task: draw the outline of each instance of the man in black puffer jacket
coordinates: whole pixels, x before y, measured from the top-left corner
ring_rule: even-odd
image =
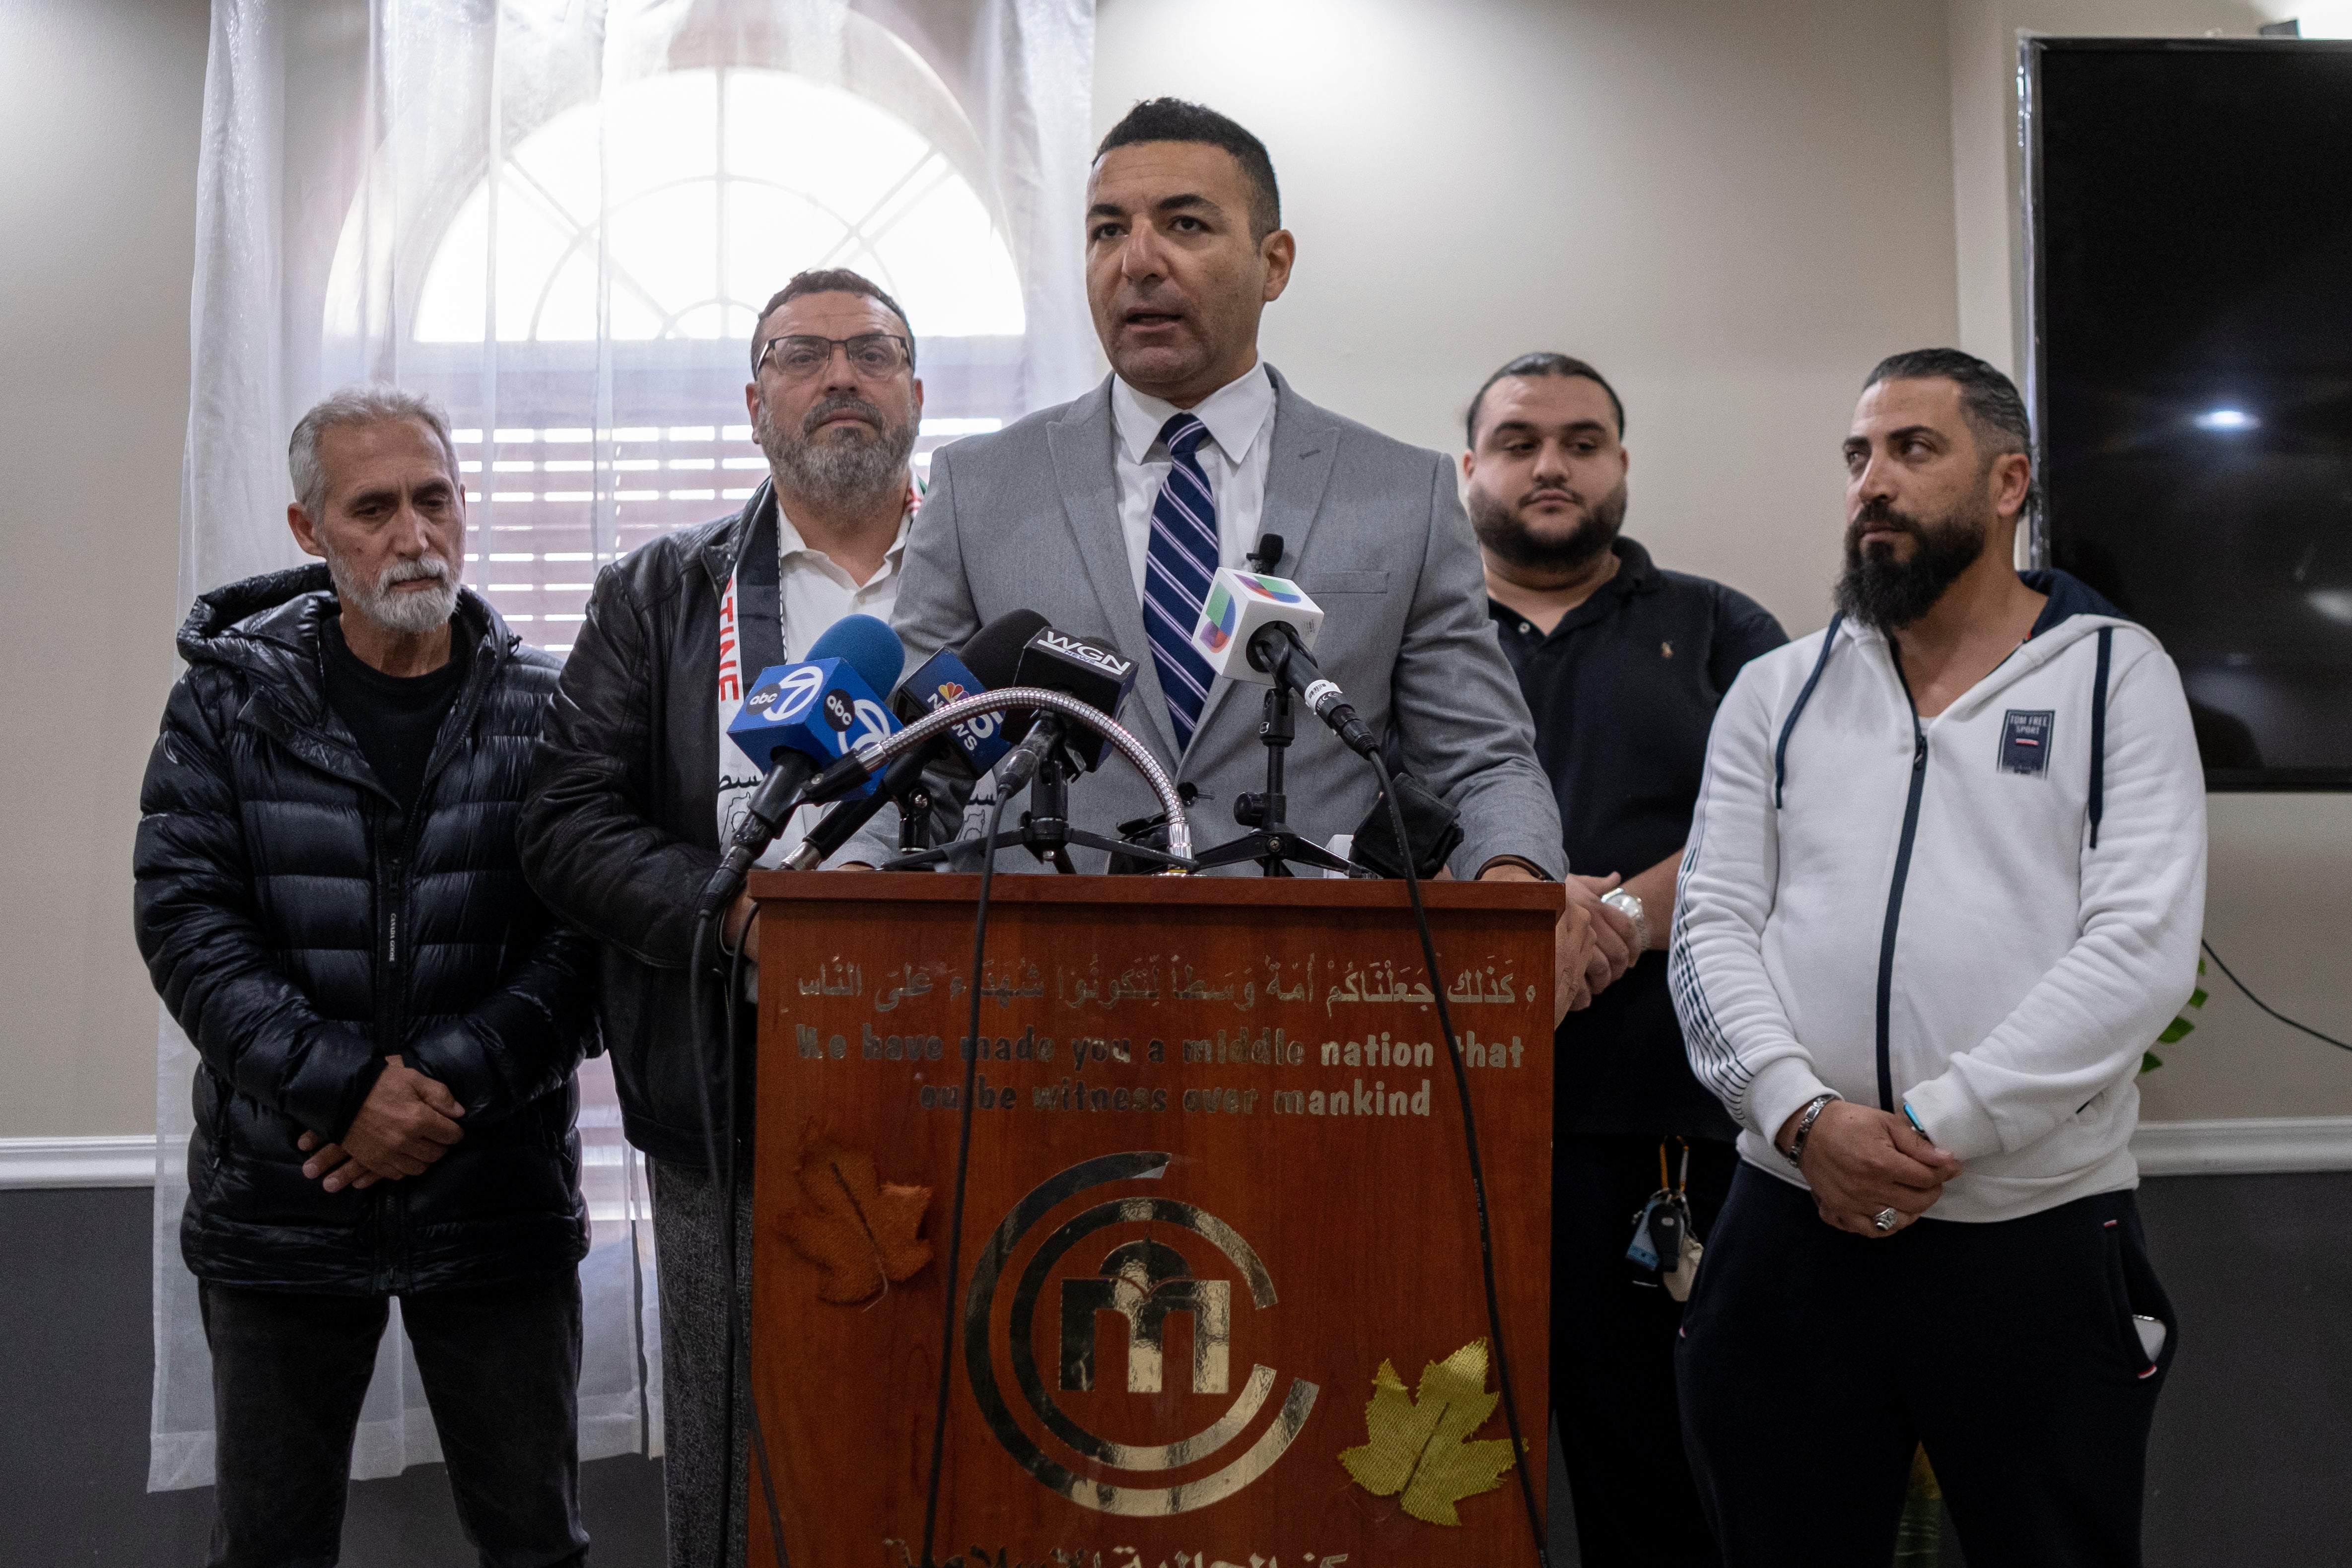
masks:
[[[137,936],[157,988],[200,1054],[181,1246],[200,1289],[214,1365],[218,1479],[214,1563],[331,1563],[337,1555],[352,1434],[394,1295],[426,1387],[463,1523],[484,1564],[545,1565],[583,1562],[574,1430],[581,1329],[577,1268],[589,1237],[579,1186],[573,1072],[593,1038],[593,948],[556,922],[523,880],[515,825],[557,661],[521,645],[490,607],[457,585],[464,557],[464,499],[446,422],[426,400],[377,388],[336,395],[306,416],[293,438],[296,538],[328,564],[250,579],[199,599],[177,640],[188,670],[173,691],[144,782],[135,863]]]

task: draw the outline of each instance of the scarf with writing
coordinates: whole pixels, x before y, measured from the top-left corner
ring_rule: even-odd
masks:
[[[719,776],[715,806],[720,847],[729,843],[746,812],[750,797],[763,775],[756,764],[730,737],[728,729],[740,713],[749,685],[763,670],[786,663],[787,640],[782,613],[782,537],[772,480],[765,480],[746,503],[747,533],[721,601],[718,629],[717,701]],[[804,839],[806,811],[797,812],[758,859],[760,867],[779,867]],[[826,627],[793,627],[804,655]],[[908,515],[919,505],[920,491],[910,485],[906,503]]]

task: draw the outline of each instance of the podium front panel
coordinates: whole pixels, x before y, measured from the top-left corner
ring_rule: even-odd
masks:
[[[1472,1429],[1415,1396],[1426,1370],[1490,1336],[1461,1110],[1431,987],[1449,996],[1484,1156],[1505,1333],[1530,1478],[1545,1478],[1553,934],[1563,894],[1547,885],[1434,883],[1425,888],[1442,973],[1426,975],[1403,886],[1393,883],[999,875],[993,887],[978,1044],[967,1046],[977,876],[761,873],[752,1376],[794,1568],[893,1568],[919,1560],[933,1430],[965,1050],[978,1051],[935,1559],[995,1568],[1317,1568],[1534,1562],[1516,1475],[1464,1496],[1463,1472],[1494,1474],[1507,1430],[1499,1406]],[[1367,1416],[1384,1362],[1394,1378],[1375,1432]],[[755,1477],[751,1508],[757,1563],[768,1531]],[[1368,1488],[1340,1456],[1378,1448]]]

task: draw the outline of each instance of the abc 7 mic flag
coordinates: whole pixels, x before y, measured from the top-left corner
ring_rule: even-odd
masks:
[[[1301,588],[1288,580],[1227,568],[1218,570],[1192,637],[1192,645],[1212,666],[1213,674],[1261,685],[1274,685],[1274,675],[1253,666],[1246,653],[1253,636],[1270,624],[1286,624],[1296,632],[1302,646],[1311,653],[1325,615]]]
[[[882,742],[899,727],[885,706],[845,659],[824,658],[763,670],[728,734],[744,752],[765,767],[778,750],[795,750],[825,766],[847,755],[853,747]],[[846,796],[860,798],[877,786],[871,778]]]

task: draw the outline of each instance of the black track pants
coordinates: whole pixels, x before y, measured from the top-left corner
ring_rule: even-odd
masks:
[[[413,1294],[401,1298],[402,1321],[430,1404],[461,1526],[485,1568],[578,1568],[589,1545],[578,1508],[576,1399],[583,1330],[577,1272],[569,1267],[547,1278],[499,1286]],[[304,1294],[202,1283],[200,1301],[213,1362],[218,1474],[211,1563],[216,1568],[310,1568],[338,1563],[354,1436],[389,1314],[388,1297]]]
[[[1727,1568],[1886,1568],[1915,1446],[1924,1442],[1969,1560],[1986,1568],[2137,1568],[2147,1446],[2155,1402],[2179,1340],[2129,1191],[2098,1195],[2012,1221],[1975,1224],[1925,1219],[1887,1239],[1868,1239],[1827,1227],[1803,1190],[1743,1164],[1708,1245],[1677,1349],[1677,1381],[1693,1470]],[[2131,1323],[2135,1312],[2160,1319],[2170,1332],[2152,1366]]]
[[[1582,1568],[1716,1568],[1718,1558],[1701,1512],[1685,1454],[1675,1383],[1675,1354],[1683,1308],[1651,1272],[1626,1259],[1635,1215],[1660,1185],[1659,1137],[1561,1134],[1555,1138],[1550,1366],[1552,1404],[1559,1422],[1563,1460],[1571,1492]],[[1729,1144],[1694,1140],[1687,1190],[1701,1240],[1709,1238],[1739,1161]]]

